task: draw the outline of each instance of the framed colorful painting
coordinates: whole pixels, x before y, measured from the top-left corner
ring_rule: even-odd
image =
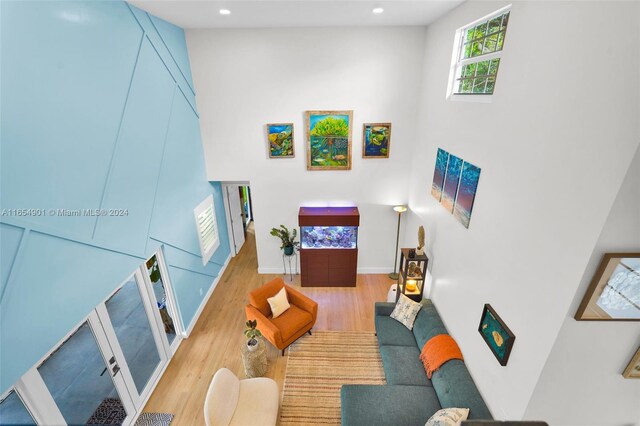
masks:
[[[363,158],[389,158],[389,152],[391,129],[391,123],[365,123],[363,126]]]
[[[294,142],[293,123],[275,123],[266,125],[269,148],[269,158],[291,158],[295,157],[294,148]]]
[[[610,321],[640,321],[640,253],[605,253],[575,316],[575,320]]]
[[[515,340],[515,336],[489,304],[485,304],[483,310],[480,323],[478,330],[494,355],[502,366],[506,366]]]
[[[353,111],[307,111],[305,119],[307,162],[307,170],[351,170],[351,150]]]
[[[640,347],[638,349],[627,366],[623,373],[624,378],[631,378],[640,379]]]

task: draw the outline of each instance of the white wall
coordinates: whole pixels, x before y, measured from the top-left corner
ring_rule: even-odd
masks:
[[[431,294],[450,332],[460,344],[468,366],[495,418],[522,419],[542,370],[580,284],[595,245],[639,142],[639,40],[640,4],[604,2],[514,2],[495,93],[491,104],[447,101],[445,95],[455,30],[507,4],[506,2],[467,2],[427,28],[421,104],[416,133],[420,138],[413,150],[409,224],[406,238],[413,239],[417,225],[425,224],[434,278]],[[470,229],[466,229],[429,194],[438,146],[482,168]],[[490,303],[517,336],[508,366],[500,366],[476,330],[484,303]],[[621,360],[629,355],[634,342],[626,342],[626,349],[617,355]],[[617,335],[612,324],[608,330]]]
[[[390,272],[393,267],[393,252],[395,243],[396,217],[390,206],[407,201],[409,170],[415,144],[414,134],[424,47],[424,28],[413,27],[401,28],[349,28],[225,30],[188,30],[187,40],[195,85],[209,180],[250,181],[254,211],[259,268],[261,273],[282,272],[282,259],[278,240],[269,235],[270,228],[282,224],[296,228],[298,208],[302,205],[358,205],[361,215],[358,264],[360,272]],[[307,171],[303,121],[304,110],[354,109],[352,153],[353,165],[351,171]],[[392,122],[390,159],[362,159],[362,126],[363,122]],[[294,122],[295,159],[268,159],[265,123]]]
[[[593,252],[574,298],[530,402],[525,415],[527,419],[544,418],[554,425],[573,425],[577,426],[598,425],[640,425],[640,380],[624,378],[621,374],[640,345],[640,322],[621,322],[575,321],[574,315],[605,252],[640,252],[640,149],[638,149],[629,170]]]

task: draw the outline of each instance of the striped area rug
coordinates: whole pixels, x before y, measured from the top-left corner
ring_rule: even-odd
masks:
[[[320,424],[332,424],[339,425],[341,421],[340,402],[340,389],[343,384],[385,384],[385,378],[378,346],[378,342],[374,332],[316,331],[312,336],[306,335],[289,347],[282,402],[280,409],[280,425],[299,424],[309,425]]]

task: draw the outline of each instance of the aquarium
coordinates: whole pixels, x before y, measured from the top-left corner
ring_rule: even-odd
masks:
[[[357,247],[357,226],[301,226],[301,247],[306,249],[309,248],[325,248],[352,249]]]

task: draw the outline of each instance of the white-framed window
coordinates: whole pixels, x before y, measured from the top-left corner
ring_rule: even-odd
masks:
[[[196,226],[202,257],[203,265],[207,264],[213,254],[220,244],[218,229],[213,201],[213,196],[209,195],[206,199],[197,206],[194,211]]]
[[[448,92],[448,96],[471,95],[492,95],[495,87],[509,19],[511,4],[457,30],[455,36]]]

